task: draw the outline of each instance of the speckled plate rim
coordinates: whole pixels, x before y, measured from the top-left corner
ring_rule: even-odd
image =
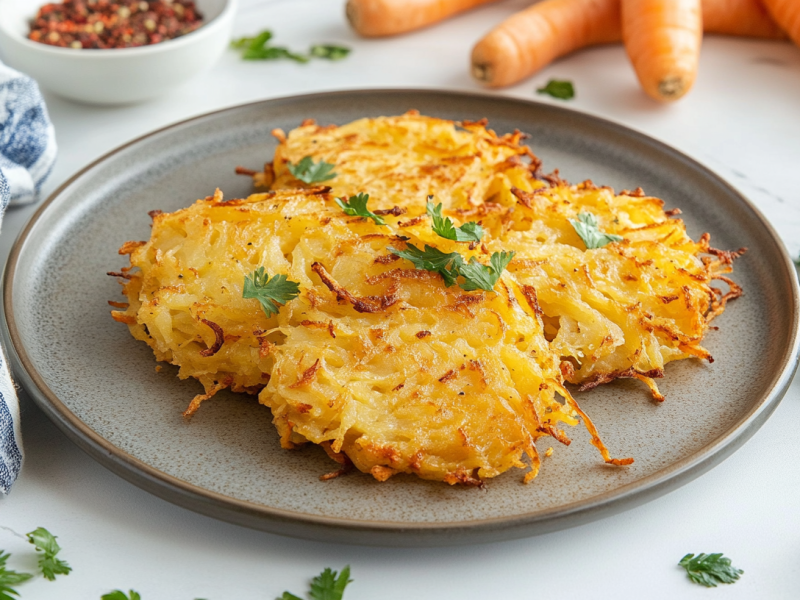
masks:
[[[317,93],[271,99],[238,105],[207,113],[160,128],[126,143],[102,156],[75,174],[48,197],[25,226],[12,248],[3,276],[2,334],[6,337],[10,363],[16,376],[44,413],[74,442],[89,455],[116,474],[137,486],[175,504],[202,514],[243,526],[289,536],[324,541],[371,545],[414,546],[439,546],[508,540],[565,529],[633,508],[680,487],[717,465],[743,445],[768,419],[786,392],[797,368],[800,351],[800,291],[794,265],[776,232],[760,211],[745,197],[713,171],[677,150],[636,130],[580,111],[547,105],[547,109],[561,111],[574,119],[592,123],[645,145],[709,179],[739,201],[768,236],[782,259],[780,267],[791,290],[791,320],[789,341],[779,364],[774,366],[772,380],[767,392],[726,433],[689,456],[637,481],[586,499],[541,512],[468,521],[425,523],[404,523],[327,517],[276,508],[236,499],[192,484],[158,470],[116,447],[89,427],[68,408],[49,387],[27,354],[14,316],[13,293],[19,260],[35,224],[62,193],[83,176],[98,168],[114,155],[151,137],[210,117],[259,105],[265,109],[290,103],[375,94],[410,95],[428,94],[453,99],[491,99],[496,102],[541,107],[542,103],[483,93],[472,93],[424,89],[367,89]]]

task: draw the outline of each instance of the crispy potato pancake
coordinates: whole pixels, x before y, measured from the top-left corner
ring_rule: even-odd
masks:
[[[288,134],[274,131],[281,144],[261,174],[239,168],[270,192],[225,202],[220,192],[172,214],[153,213],[153,231],[148,242],[127,242],[120,250],[132,263],[120,273],[129,303],[111,314],[154,350],[157,359],[180,366],[180,378],[196,377],[205,387],[183,414],[190,416],[221,388],[254,394],[270,409],[284,449],[308,442],[319,444],[342,467],[331,478],[354,466],[382,481],[398,472],[455,484],[477,485],[514,467],[530,468],[524,480],[531,481],[540,468],[535,441],[545,435],[570,443],[560,424],[575,425],[582,419],[606,463],[622,465],[633,459],[612,459],[591,422],[562,384],[570,381],[585,390],[623,376],[643,379],[656,399],[663,400],[653,379],[663,376],[667,362],[694,357],[713,360],[701,344],[710,324],[742,290],[726,276],[739,253],[711,249],[707,233],[695,243],[674,211],[664,211],[663,202],[638,190],[620,192],[588,182],[572,186],[554,173],[547,176],[519,132],[499,137],[482,122],[454,122],[411,114],[361,120],[342,126],[319,127],[310,120]],[[428,246],[487,264],[493,253],[516,253],[491,291],[466,291],[394,254],[412,247]],[[256,299],[243,297],[245,279],[260,267],[299,285],[300,294],[269,316]],[[459,226],[470,221],[482,224],[481,242],[456,242],[436,235],[425,209],[430,195]],[[295,179],[289,167],[307,157],[332,164],[336,175],[322,187]],[[572,222],[585,212],[594,216],[599,232],[620,236],[600,247],[588,249]],[[370,209],[386,222],[345,214],[336,200],[368,192]]]
[[[172,214],[155,214],[151,239],[146,243],[127,243],[121,250],[132,258],[124,290],[131,303],[126,310],[113,313],[116,320],[127,323],[135,337],[151,345],[158,359],[180,365],[180,377],[197,377],[206,391],[194,399],[186,414],[192,414],[204,400],[223,388],[260,394],[259,401],[270,407],[284,448],[309,441],[324,445],[332,456],[382,480],[399,471],[450,483],[478,484],[513,467],[528,468],[521,458],[527,453],[533,468],[526,478],[531,479],[539,467],[534,440],[546,434],[569,443],[558,422],[576,425],[580,410],[562,387],[559,363],[546,341],[534,291],[506,273],[495,292],[465,292],[457,286],[445,287],[439,275],[409,268],[386,248],[437,243],[443,251],[462,250],[461,244],[439,239],[429,229],[398,235],[397,217],[388,217],[387,227],[341,213],[331,194],[319,189],[254,195],[247,199],[224,202],[219,194]],[[300,284],[301,295],[283,306],[278,314],[268,318],[255,300],[242,298],[243,279],[259,265],[271,273],[282,273]],[[584,419],[605,459],[613,463],[590,422]],[[566,405],[556,400],[556,390],[567,396]]]
[[[425,215],[425,196],[432,195],[457,222],[479,221],[487,232],[484,245],[491,251],[514,250],[518,254],[510,267],[520,282],[534,287],[538,292],[548,338],[561,359],[566,380],[587,389],[620,377],[636,377],[646,382],[657,400],[664,400],[652,378],[662,377],[665,363],[694,356],[714,361],[701,344],[712,319],[723,311],[726,301],[741,294],[741,288],[725,276],[733,260],[743,251],[723,252],[710,248],[708,233],[695,242],[687,235],[683,221],[674,217],[680,210],[665,211],[663,200],[646,196],[641,189],[616,193],[609,187],[598,188],[589,181],[571,186],[557,174],[543,175],[540,161],[522,141],[525,137],[518,132],[501,136],[486,128],[486,121],[461,123],[421,116],[413,111],[401,116],[363,119],[341,126],[320,126],[310,120],[288,134],[274,132],[280,141],[273,163],[254,176],[255,185],[283,189],[305,186],[287,168],[307,156],[334,164],[336,177],[327,183],[335,195],[348,196],[367,190],[375,207],[396,206],[409,214],[402,231],[418,233],[431,227]],[[571,223],[581,212],[595,215],[603,232],[621,235],[625,241],[589,251]],[[714,280],[723,280],[729,291],[711,285]]]

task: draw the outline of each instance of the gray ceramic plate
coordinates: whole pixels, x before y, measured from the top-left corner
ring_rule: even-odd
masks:
[[[96,460],[137,485],[186,508],[243,525],[300,537],[367,544],[436,545],[515,538],[572,526],[631,507],[672,490],[722,461],[761,426],[784,395],[797,362],[798,292],[792,264],[774,232],[757,210],[720,178],[678,152],[623,127],[559,107],[497,97],[426,91],[357,91],[272,100],[224,110],[163,129],[120,148],[79,173],[48,200],[22,234],[10,258],[5,277],[5,311],[17,375],[48,416]],[[306,118],[340,124],[360,117],[399,114],[414,107],[425,114],[454,119],[488,118],[498,133],[518,129],[532,134],[531,145],[546,164],[574,182],[588,179],[620,189],[639,186],[682,210],[693,238],[708,230],[716,248],[750,248],[737,263],[735,277],[747,291],[719,320],[706,345],[717,359],[713,366],[690,360],[670,365],[660,387],[668,398],[662,406],[651,402],[643,384],[624,380],[578,397],[615,456],[633,456],[637,462],[627,469],[604,466],[581,426],[572,429],[573,445],[556,449],[533,484],[523,486],[521,470],[490,480],[485,490],[467,489],[400,476],[381,484],[359,473],[322,483],[317,477],[332,466],[319,448],[281,451],[269,412],[251,397],[221,393],[188,424],[180,415],[200,386],[195,381],[179,381],[172,366],[157,374],[151,350],[110,319],[106,299],[120,299],[118,282],[104,274],[126,264],[116,251],[123,241],[149,238],[149,210],[173,211],[222,188],[229,199],[251,192],[249,178],[233,175],[236,164],[257,168],[273,155],[275,143],[269,133],[276,126],[288,131]]]

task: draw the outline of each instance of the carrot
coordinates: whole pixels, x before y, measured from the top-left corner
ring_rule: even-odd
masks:
[[[513,84],[531,75],[554,60],[576,50],[596,44],[622,41],[620,14],[620,0],[546,0],[508,18],[475,45],[472,54],[472,74],[478,80],[491,87],[500,87]],[[786,36],[766,12],[760,0],[702,0],[704,30],[710,33],[753,37],[778,38]]]
[[[619,0],[546,0],[511,16],[477,43],[473,48],[471,60],[473,77],[491,87],[499,87],[513,84],[538,70],[557,58],[576,50],[590,45],[613,42],[621,40]]]
[[[361,35],[367,37],[377,37],[394,35],[411,31],[433,24],[456,14],[496,0],[348,0],[346,7],[346,15],[353,28]]]
[[[789,36],[797,45],[800,45],[800,4],[795,0],[763,0],[769,13],[778,24]]]
[[[702,12],[703,28],[706,33],[776,39],[785,38],[786,35],[770,16],[761,0],[702,0]]]
[[[695,80],[699,59],[699,54],[702,37],[702,13],[700,0],[622,0],[622,21],[623,41],[638,78],[645,92],[654,99],[662,101],[674,101],[686,94],[691,88]]]

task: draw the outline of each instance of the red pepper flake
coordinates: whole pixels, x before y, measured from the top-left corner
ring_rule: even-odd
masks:
[[[65,0],[61,3],[51,3],[43,5],[32,22],[29,39],[49,45],[79,49],[102,49],[125,48],[149,45],[176,38],[198,29],[203,23],[203,16],[197,9],[193,0]]]

